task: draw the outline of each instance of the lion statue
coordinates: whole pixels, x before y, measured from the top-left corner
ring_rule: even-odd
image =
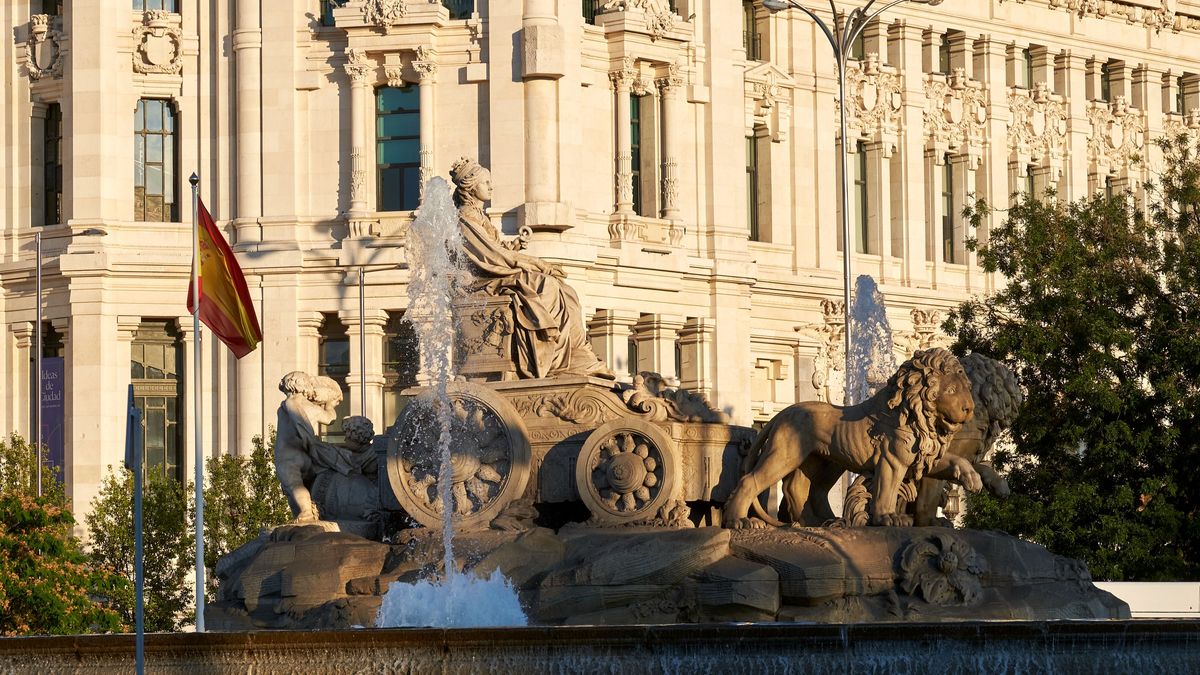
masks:
[[[749,508],[757,503],[759,493],[792,473],[786,492],[794,513],[806,524],[819,525],[834,518],[828,502],[828,492],[845,471],[873,475],[870,524],[892,526],[901,524],[905,518],[895,509],[902,484],[914,484],[933,471],[978,489],[980,480],[968,461],[944,454],[955,433],[974,415],[971,384],[960,362],[947,350],[938,348],[918,352],[892,375],[884,388],[863,403],[845,407],[811,401],[791,405],[767,422],[748,452],[745,472],[724,508],[723,524],[732,528],[766,526],[763,520],[748,517]]]
[[[1006,480],[985,461],[998,437],[1012,425],[1023,402],[1023,396],[1015,374],[1003,363],[976,353],[959,358],[969,379],[975,404],[975,416],[956,433],[947,450],[948,454],[962,458],[971,463],[987,490],[999,497],[1006,497],[1010,491]],[[920,481],[915,501],[908,507],[917,526],[937,524],[937,510],[943,499],[946,481],[931,475]]]

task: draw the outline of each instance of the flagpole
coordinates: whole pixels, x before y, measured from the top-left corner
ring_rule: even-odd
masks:
[[[366,344],[365,333],[365,267],[360,266],[359,273],[359,325],[360,357],[359,361],[360,397],[360,415],[366,416],[366,388],[365,365],[365,348]]]
[[[195,500],[195,558],[196,632],[205,632],[204,612],[205,600],[204,533],[204,513],[202,427],[200,415],[201,383],[201,332],[199,315],[202,291],[199,281],[198,175],[194,172],[189,179],[192,189],[192,211],[193,221],[192,244],[193,250],[191,280],[193,292],[193,403]]]
[[[43,295],[42,278],[42,234],[40,230],[35,233],[36,257],[36,281],[35,354],[35,409],[33,434],[36,460],[36,478],[37,484],[36,493],[39,498],[43,495],[42,464],[42,371],[43,349],[42,296]]]

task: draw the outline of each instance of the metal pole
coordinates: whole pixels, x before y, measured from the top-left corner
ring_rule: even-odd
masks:
[[[857,402],[851,399],[851,332],[851,258],[855,245],[851,238],[849,211],[850,203],[847,164],[848,159],[845,86],[845,67],[844,56],[840,48],[834,48],[834,55],[838,71],[839,107],[839,117],[841,148],[839,166],[840,187],[842,207],[841,211],[843,251],[844,349],[844,382],[843,405],[851,405]]]
[[[130,384],[129,407],[131,438],[127,441],[133,445],[134,469],[135,568],[135,627],[136,636],[135,659],[136,672],[140,675],[144,672],[144,562],[143,539],[143,452],[141,411],[132,404],[133,396],[132,386]]]
[[[204,632],[205,582],[204,551],[204,515],[203,472],[202,427],[200,415],[201,383],[201,331],[199,314],[202,295],[199,272],[199,255],[198,188],[199,176],[194,172],[189,179],[192,188],[193,244],[192,273],[193,303],[193,399],[194,454],[195,508],[195,558],[196,632]]]
[[[366,344],[365,335],[365,267],[360,266],[359,273],[359,324],[360,358],[359,368],[360,390],[360,414],[366,417],[366,388],[365,365],[365,348]]]
[[[35,234],[36,258],[36,305],[35,328],[35,385],[34,428],[33,433],[36,463],[36,493],[39,498],[43,495],[42,458],[42,388],[43,335],[42,318],[43,289],[42,282],[42,232],[38,230]]]

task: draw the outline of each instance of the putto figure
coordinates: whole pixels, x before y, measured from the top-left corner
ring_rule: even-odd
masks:
[[[310,491],[318,472],[327,469],[346,475],[356,468],[348,450],[320,441],[318,433],[321,424],[330,424],[336,417],[336,407],[342,396],[340,388],[335,381],[327,377],[309,375],[300,371],[293,371],[282,377],[279,388],[286,396],[278,411],[275,449],[275,463],[277,475],[296,522],[319,521],[319,513]]]
[[[454,199],[459,211],[459,220],[465,254],[477,276],[471,292],[511,297],[513,336],[512,352],[518,377],[525,379],[573,375],[597,376],[611,379],[615,376],[596,355],[588,342],[581,306],[575,291],[566,283],[561,267],[519,252],[519,242],[505,242],[484,212],[484,203],[492,199],[491,173],[472,158],[460,158],[451,167],[450,174],[455,187]]]

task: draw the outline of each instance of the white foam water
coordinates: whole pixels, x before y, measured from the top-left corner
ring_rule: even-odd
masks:
[[[443,583],[424,581],[413,584],[392,582],[383,598],[376,623],[377,627],[448,627],[452,628],[526,626],[527,620],[515,590],[500,571],[496,570],[485,580],[472,575],[455,572]]]
[[[407,241],[410,272],[408,313],[419,341],[421,366],[436,394],[437,428],[427,432],[437,434],[440,459],[438,487],[442,509],[444,579],[425,580],[412,584],[394,582],[388,588],[376,618],[376,627],[426,626],[449,627],[523,626],[528,623],[515,590],[497,569],[487,580],[458,571],[454,562],[452,545],[454,504],[452,492],[451,439],[453,416],[449,387],[454,378],[453,353],[458,324],[452,300],[460,286],[469,282],[471,276],[462,264],[462,240],[450,185],[443,179],[435,176],[427,183],[419,210],[410,228]]]
[[[893,350],[893,342],[883,297],[874,279],[868,275],[862,275],[857,278],[852,309],[850,313],[852,344],[846,381],[847,405],[856,404],[866,400],[884,386],[897,367]]]

